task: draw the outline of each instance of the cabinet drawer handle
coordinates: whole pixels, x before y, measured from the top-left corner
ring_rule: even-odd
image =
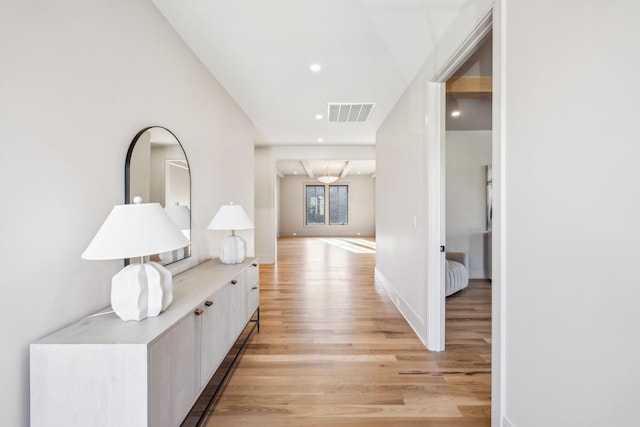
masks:
[[[205,306],[209,307],[213,305],[213,301],[208,300],[206,301],[205,302]]]
[[[259,287],[255,286],[251,289],[254,290],[258,290],[258,288]]]
[[[203,309],[199,308],[195,310],[195,314],[199,316],[200,315],[204,312]]]
[[[255,263],[252,263],[253,268],[254,267],[257,267],[259,265]]]
[[[231,284],[234,285],[236,285],[238,283],[237,280],[233,279],[235,280],[231,280]]]

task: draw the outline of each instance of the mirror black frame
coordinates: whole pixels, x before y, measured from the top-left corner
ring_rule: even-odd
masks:
[[[191,220],[191,204],[192,198],[191,169],[189,161],[183,146],[182,144],[175,134],[165,127],[161,126],[148,126],[139,131],[135,136],[130,144],[126,155],[125,166],[125,179],[124,181],[125,185],[124,204],[130,204],[131,196],[131,160],[136,144],[141,136],[146,132],[156,128],[162,129],[172,135],[173,137],[180,147],[183,153],[188,168],[189,178],[189,199],[190,203],[189,210],[189,215]],[[191,256],[191,249],[189,244],[189,251],[183,258],[164,264],[166,265],[186,259]],[[125,259],[125,266],[130,263],[130,259]]]

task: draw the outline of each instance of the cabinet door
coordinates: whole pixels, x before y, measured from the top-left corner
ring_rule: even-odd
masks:
[[[243,272],[231,281],[227,286],[229,289],[230,294],[229,296],[230,302],[229,306],[230,310],[229,317],[229,330],[231,343],[235,341],[245,327],[247,322],[246,315],[246,290],[245,273]]]
[[[115,344],[80,345],[58,344],[32,344],[30,358],[31,390],[31,427],[136,427],[148,425],[147,400],[147,346],[134,344],[123,345]]]
[[[201,361],[200,386],[204,387],[207,383],[224,358],[230,347],[228,313],[229,315],[229,294],[230,288],[225,286],[210,297],[205,301],[202,318]]]
[[[247,320],[249,320],[257,309],[259,305],[259,271],[258,264],[254,263],[246,269],[246,280],[247,302],[247,313],[246,311]]]
[[[176,426],[181,423],[193,404],[200,390],[199,368],[200,364],[200,317],[195,314],[191,314],[173,327],[157,341],[151,345],[149,353],[150,364],[149,385],[150,395],[151,421],[149,425],[156,427]]]

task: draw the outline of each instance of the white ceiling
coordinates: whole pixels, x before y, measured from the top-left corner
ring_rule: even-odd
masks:
[[[217,80],[221,83],[254,123],[258,131],[256,145],[271,146],[300,146],[300,160],[280,161],[277,166],[279,174],[317,176],[324,174],[328,166],[330,174],[375,176],[375,161],[355,158],[328,158],[324,160],[305,160],[305,148],[347,145],[374,145],[376,131],[419,70],[439,39],[468,0],[152,0],[156,6]],[[329,123],[327,117],[328,103],[375,104],[366,123]],[[452,128],[464,130],[474,126],[484,126],[491,121],[485,110],[484,115],[466,114],[447,126]],[[486,101],[456,99],[460,103],[486,106]],[[310,71],[310,64],[319,64],[323,68],[317,73]],[[483,71],[487,68],[486,54],[485,61],[473,66]]]
[[[467,0],[152,0],[156,6],[204,64],[247,114],[259,130],[256,145],[310,145],[375,144],[375,132],[423,64],[428,54]],[[327,103],[376,103],[367,123],[326,123]],[[315,62],[323,67],[319,73],[310,72],[309,66]],[[323,114],[322,121],[315,118],[316,114]]]

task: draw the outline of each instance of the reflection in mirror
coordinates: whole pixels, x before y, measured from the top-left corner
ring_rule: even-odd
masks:
[[[191,188],[189,164],[184,151],[180,143],[173,133],[162,127],[149,127],[139,132],[134,139],[129,148],[125,166],[125,204],[131,204],[135,196],[141,196],[144,203],[155,202],[161,204],[186,237],[190,240],[190,230]],[[161,254],[156,254],[146,258],[164,265],[183,259],[190,256],[190,246]]]

